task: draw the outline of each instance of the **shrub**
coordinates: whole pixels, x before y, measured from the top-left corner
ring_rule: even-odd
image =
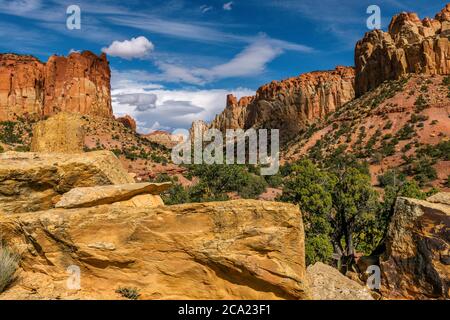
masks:
[[[281,174],[279,172],[278,174],[265,176],[265,179],[268,185],[273,188],[277,188],[281,186],[283,182],[283,179]]]
[[[416,100],[414,104],[417,112],[423,111],[427,106],[427,102],[423,95],[421,93]]]
[[[427,182],[435,180],[437,177],[437,173],[435,169],[432,165],[433,165],[433,160],[427,157],[423,157],[413,162],[412,167],[412,173],[415,174],[415,178],[419,183],[420,186],[422,186]]]
[[[7,144],[13,144],[20,143],[22,142],[19,135],[16,132],[16,122],[8,121],[2,121],[4,122],[0,122],[0,141],[1,141]]]
[[[192,202],[225,201],[229,199],[228,193],[232,192],[236,192],[240,197],[248,199],[254,199],[264,192],[267,186],[265,178],[257,174],[258,168],[248,165],[226,165],[215,164],[211,165],[192,165],[188,166],[190,174],[185,176],[190,179],[194,177],[198,177],[199,181],[195,186],[185,188],[178,184],[174,184],[163,197],[165,204],[174,204]]]
[[[116,291],[116,293],[118,293],[122,295],[124,297],[131,300],[137,300],[140,296],[139,290],[137,288],[125,287],[119,287]]]
[[[417,152],[418,155],[422,157],[425,156],[431,157],[433,160],[440,159],[446,161],[450,161],[450,141],[444,141],[442,142],[441,142],[436,145],[426,145],[420,148]]]
[[[413,125],[407,124],[405,126],[400,129],[397,133],[397,136],[399,140],[406,140],[411,139],[414,135],[415,133]]]
[[[399,173],[395,170],[389,170],[382,175],[378,176],[378,180],[380,187],[385,187],[389,185],[392,185],[397,186],[403,184],[403,183],[406,179],[406,178],[405,174],[401,173]]]
[[[405,152],[409,151],[412,147],[413,146],[409,143],[407,144],[403,147],[401,151],[404,152]]]
[[[450,85],[450,76],[447,76],[443,78],[442,86],[443,85]]]
[[[323,234],[317,235],[311,235],[306,237],[305,247],[305,251],[306,265],[313,264],[320,261],[325,263],[330,262],[333,254],[333,246],[330,239],[327,235]]]
[[[14,252],[0,239],[0,293],[4,291],[9,284],[14,280],[14,275],[17,269],[20,258],[19,255]]]
[[[413,123],[422,122],[428,120],[429,117],[424,115],[418,114],[415,114],[411,115],[411,117],[410,122]]]
[[[393,123],[390,119],[385,125],[383,128],[383,129],[388,130],[386,129],[391,129],[393,124]]]
[[[175,183],[165,194],[161,195],[163,200],[166,205],[171,205],[191,202],[190,195],[187,189],[182,186],[181,184],[177,183]]]

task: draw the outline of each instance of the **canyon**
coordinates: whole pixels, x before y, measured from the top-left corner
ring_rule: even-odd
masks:
[[[0,295],[1,299],[131,299],[124,292],[134,292],[133,299],[449,299],[449,236],[450,197],[447,191],[420,200],[403,197],[396,198],[381,253],[368,257],[381,269],[381,288],[375,292],[366,288],[363,259],[358,260],[359,274],[340,273],[337,269],[319,262],[306,266],[306,225],[302,208],[290,203],[244,199],[166,205],[163,196],[177,180],[194,185],[195,177],[188,178],[188,169],[169,163],[169,150],[176,142],[165,131],[142,135],[136,132],[136,121],[127,115],[116,119],[112,114],[109,65],[106,56],[85,51],[72,53],[67,57],[52,56],[45,64],[30,55],[0,54],[0,221],[1,249],[4,242],[20,255],[16,277]],[[424,176],[420,169],[428,165],[435,170],[437,176],[423,182],[426,189],[449,190],[450,164],[448,144],[450,140],[450,74],[448,38],[450,34],[450,4],[433,18],[420,20],[414,13],[402,13],[393,17],[387,32],[376,30],[368,32],[355,46],[355,67],[338,66],[334,70],[310,72],[261,86],[254,96],[237,99],[232,95],[227,96],[225,109],[211,123],[195,122],[191,131],[208,129],[280,129],[283,164],[290,164],[307,157],[325,166],[324,160],[337,159],[344,154],[366,163],[374,185],[378,185],[378,177],[392,169],[403,171],[410,179]],[[82,286],[72,290],[67,287],[68,270],[74,266],[80,271]],[[170,182],[155,182],[161,175],[177,178]]]

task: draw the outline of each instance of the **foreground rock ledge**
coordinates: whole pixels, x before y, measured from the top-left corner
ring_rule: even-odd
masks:
[[[23,256],[17,280],[6,292],[0,295],[0,299],[117,299],[121,298],[115,291],[119,286],[139,288],[142,299],[305,299],[310,297],[307,287],[304,254],[304,231],[299,208],[290,204],[249,200],[234,201],[190,204],[152,208],[132,208],[116,205],[104,205],[92,208],[78,209],[55,209],[27,214],[0,216],[0,234]],[[81,290],[70,290],[65,286],[69,275],[66,271],[69,266],[78,266],[81,271]]]
[[[137,183],[129,184],[113,185],[90,187],[85,187],[75,188],[64,194],[59,202],[54,206],[57,208],[85,208],[105,204],[110,204],[129,200],[140,195],[158,195],[168,189],[172,185],[169,181],[164,183]]]
[[[53,208],[55,203],[59,201],[61,195],[76,187],[85,187],[115,184],[122,184],[133,183],[134,179],[124,170],[119,161],[111,151],[98,151],[86,153],[74,154],[50,153],[34,153],[8,152],[0,154],[0,213],[16,213],[38,211]]]

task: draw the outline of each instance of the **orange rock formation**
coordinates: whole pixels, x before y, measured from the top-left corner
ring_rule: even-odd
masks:
[[[72,53],[67,57],[51,56],[46,64],[33,57],[13,54],[0,54],[0,121],[13,120],[19,117],[35,117],[39,118],[57,113],[61,111],[106,117],[111,117],[112,113],[110,89],[110,73],[109,64],[104,53],[99,57],[88,51],[80,53]]]

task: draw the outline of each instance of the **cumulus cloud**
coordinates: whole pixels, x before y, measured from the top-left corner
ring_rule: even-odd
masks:
[[[228,2],[223,4],[223,9],[227,11],[231,11],[233,7],[233,1]]]
[[[110,46],[106,48],[102,48],[102,51],[111,56],[119,57],[125,59],[129,60],[135,58],[143,58],[149,55],[154,49],[153,43],[149,41],[145,36],[139,36],[141,37],[133,38],[130,40],[118,41],[114,41]]]

